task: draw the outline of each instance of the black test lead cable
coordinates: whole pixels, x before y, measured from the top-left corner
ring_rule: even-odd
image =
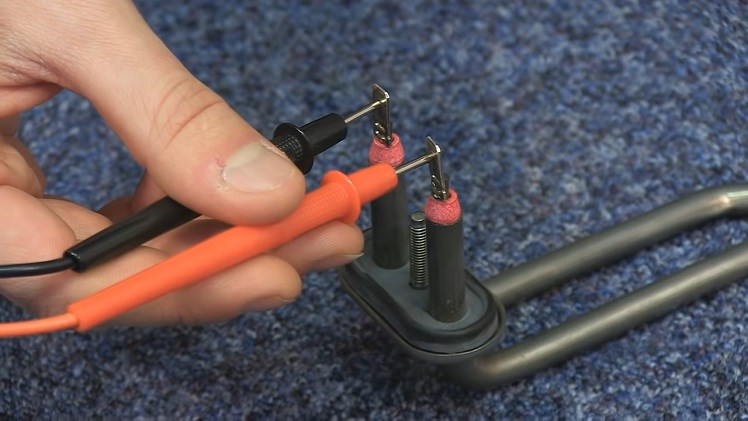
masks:
[[[97,264],[122,254],[160,235],[197,218],[200,214],[186,207],[167,196],[155,202],[141,211],[101,231],[66,250],[61,258],[40,262],[0,265],[0,278],[35,276],[53,273],[69,269],[80,273]],[[381,105],[381,101],[374,101],[345,117],[332,113],[299,127],[289,123],[281,123],[275,130],[271,142],[288,156],[291,161],[305,174],[311,170],[315,156],[328,149],[346,138],[349,124],[371,113]]]
[[[73,268],[73,261],[69,258],[63,257],[57,259],[46,261],[29,263],[17,264],[0,265],[0,278],[4,278],[30,276],[35,276],[53,273]]]

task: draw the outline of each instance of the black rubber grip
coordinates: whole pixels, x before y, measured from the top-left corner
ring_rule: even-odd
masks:
[[[301,131],[305,134],[309,142],[312,155],[315,156],[328,149],[346,138],[347,134],[347,125],[344,118],[337,114],[332,113],[322,117],[307,124],[301,127]]]
[[[296,126],[290,123],[283,123],[276,128],[274,132],[272,143],[287,155],[292,162],[305,174],[310,171],[314,162],[314,155],[311,149],[310,142],[303,131]]]
[[[347,137],[347,125],[343,117],[333,113],[322,117],[305,125],[300,128],[290,123],[282,123],[275,129],[272,142],[289,157],[302,172],[306,174],[311,170],[315,156],[328,149]]]

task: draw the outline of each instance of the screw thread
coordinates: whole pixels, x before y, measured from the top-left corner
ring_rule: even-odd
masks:
[[[423,211],[418,211],[411,214],[410,227],[410,286],[417,289],[425,289],[428,285],[428,279],[427,275],[428,271],[427,262],[427,242],[425,216]]]

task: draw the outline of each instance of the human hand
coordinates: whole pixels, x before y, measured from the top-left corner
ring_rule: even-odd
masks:
[[[0,264],[32,262],[58,258],[70,246],[166,195],[213,219],[201,218],[158,238],[132,252],[78,275],[70,271],[33,278],[0,279],[0,293],[38,316],[63,313],[67,304],[150,266],[232,224],[262,224],[281,219],[295,208],[305,193],[303,175],[217,95],[192,76],[165,47],[129,1],[76,1],[4,0],[0,5],[0,204]],[[44,177],[25,147],[14,136],[18,114],[51,98],[62,89],[69,89],[90,100],[146,172],[134,196],[109,203],[98,214],[72,202],[43,196]],[[358,228],[337,221],[317,229],[280,248],[125,314],[115,323],[133,325],[224,321],[243,312],[270,309],[293,300],[301,290],[300,273],[345,264],[362,249],[363,239]]]

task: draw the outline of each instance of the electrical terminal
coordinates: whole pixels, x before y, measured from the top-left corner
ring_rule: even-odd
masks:
[[[398,186],[388,194],[372,202],[371,207],[373,246],[374,260],[379,267],[386,269],[397,269],[407,265],[409,257],[408,243],[409,227],[407,221],[407,206],[406,183],[405,177],[399,177]],[[372,104],[377,104],[372,113],[372,129],[374,134],[369,151],[369,164],[384,163],[396,167],[404,163],[405,151],[399,137],[392,129],[390,113],[390,95],[376,83],[372,88]]]
[[[442,201],[448,199],[450,195],[448,179],[444,173],[442,168],[441,157],[441,149],[430,136],[426,138],[426,147],[429,154],[432,154],[436,157],[429,162],[429,166],[431,177],[431,196],[435,199]]]
[[[375,139],[383,144],[388,148],[392,146],[393,140],[393,133],[391,123],[390,98],[389,94],[377,84],[374,84],[372,88],[372,96],[374,101],[380,104],[372,115],[373,119],[373,133]]]
[[[748,245],[738,246],[624,296],[509,348],[490,352],[505,331],[506,319],[504,306],[510,306],[571,279],[713,218],[745,214],[748,204],[734,198],[747,197],[748,185],[740,184],[707,189],[656,209],[480,282],[465,269],[463,243],[463,216],[458,196],[443,169],[440,147],[430,137],[426,139],[427,152],[419,161],[428,163],[430,192],[423,209],[395,219],[386,218],[384,223],[374,217],[372,229],[367,232],[364,256],[340,270],[342,284],[352,297],[407,352],[416,358],[444,365],[449,377],[465,385],[482,389],[511,383],[620,335],[632,327],[664,315],[672,308],[745,277],[748,272]],[[378,97],[387,104],[374,112],[374,138],[371,149],[393,151],[399,140],[391,130],[389,115],[389,96],[380,92]],[[405,244],[408,248],[408,262],[402,267],[386,268],[377,263],[378,250],[390,250]],[[399,224],[399,220],[408,220],[408,241],[383,236],[384,241],[372,241],[384,227]],[[391,205],[381,202],[375,213],[394,215]]]
[[[448,364],[467,359],[486,351],[502,337],[505,325],[503,307],[494,301],[488,291],[465,269],[464,260],[462,215],[457,195],[450,185],[442,166],[442,150],[430,136],[425,139],[426,152],[418,158],[398,166],[398,170],[410,170],[428,163],[429,196],[422,210],[408,214],[404,192],[404,180],[401,174],[397,189],[372,202],[372,227],[365,232],[364,256],[339,270],[342,284],[356,302],[370,315],[410,354],[427,361]],[[393,133],[393,141],[388,148],[382,138],[377,113],[373,113],[375,134],[370,153],[370,163],[374,163],[372,151],[393,150],[398,146],[399,138]],[[403,195],[395,199],[399,189]],[[379,88],[375,85],[375,97]]]

